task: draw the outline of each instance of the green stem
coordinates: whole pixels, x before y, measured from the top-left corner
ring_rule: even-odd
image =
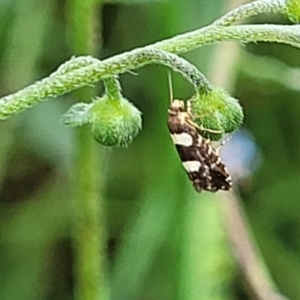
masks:
[[[121,92],[121,86],[117,76],[113,76],[103,80],[103,81],[105,88],[105,93],[109,98],[114,99],[116,100],[121,98],[122,97]]]
[[[75,150],[75,156],[74,161],[75,167],[73,171],[74,199],[73,223],[72,224],[74,255],[74,267],[73,271],[74,279],[74,295],[76,300],[105,300],[107,296],[105,256],[106,242],[105,230],[106,224],[103,199],[101,196],[100,159],[99,149],[96,143],[91,137],[89,128],[80,128],[76,131]],[[68,9],[70,24],[69,31],[73,47],[72,52],[81,54],[90,53],[96,54],[96,49],[97,41],[93,37],[100,16],[94,13],[100,10],[100,5],[98,0],[97,8],[94,0],[83,1],[79,0],[72,0]],[[64,64],[57,71],[60,76],[66,76],[76,70],[94,63],[96,60],[90,57],[82,57],[78,60],[78,64]],[[94,89],[80,89],[75,94],[76,99],[81,102],[89,102],[94,95]]]
[[[106,246],[105,241],[105,213],[103,210],[103,200],[100,195],[99,178],[100,163],[99,165],[100,156],[96,142],[91,138],[90,133],[86,128],[80,128],[77,133],[76,152],[76,169],[73,180],[75,187],[76,194],[74,198],[73,233],[75,257],[74,262],[74,291],[76,300],[93,300],[106,299],[105,272],[105,251]]]
[[[59,69],[48,77],[41,80],[13,94],[7,96],[0,99],[0,119],[4,119],[37,103],[49,97],[56,97],[70,91],[95,82],[153,63],[165,65],[172,68],[177,71],[173,63],[173,58],[169,59],[164,55],[159,54],[159,51],[165,51],[180,54],[200,47],[205,45],[223,41],[237,40],[243,43],[264,41],[265,42],[275,42],[288,44],[300,48],[300,25],[273,25],[269,24],[257,25],[242,25],[225,27],[212,24],[212,25],[190,32],[150,45],[117,55],[102,61],[90,57],[82,58],[74,58],[60,67]]]
[[[240,20],[256,15],[263,13],[285,14],[286,8],[285,0],[257,0],[240,6],[226,14],[215,22],[212,24],[219,26],[228,26]]]
[[[288,44],[298,48],[300,48],[300,25],[284,25],[262,24],[257,25],[239,25],[227,27],[222,27],[211,25],[191,32],[178,35],[170,39],[159,42],[153,45],[163,50],[178,54],[193,50],[209,44],[226,41],[238,41],[242,43],[257,42],[274,42]]]

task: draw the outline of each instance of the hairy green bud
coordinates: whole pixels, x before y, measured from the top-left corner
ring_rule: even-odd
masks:
[[[204,128],[203,132],[203,136],[212,140],[221,140],[223,133],[228,133],[232,132],[236,130],[242,125],[243,121],[243,111],[237,99],[230,96],[225,90],[218,88],[213,88],[212,90],[200,95],[200,94],[195,95],[191,100],[191,109],[194,119],[195,123]]]
[[[295,23],[300,23],[300,0],[286,0],[286,14],[289,20]]]
[[[113,99],[105,95],[101,98],[96,98],[90,110],[90,121],[92,128],[92,133],[95,139],[101,144],[107,146],[126,146],[132,142],[132,140],[137,134],[141,128],[141,112],[132,104],[124,98]]]

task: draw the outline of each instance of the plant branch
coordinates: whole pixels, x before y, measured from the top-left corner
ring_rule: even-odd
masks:
[[[214,43],[226,41],[240,41],[241,43],[258,42],[272,42],[288,44],[298,48],[300,48],[300,25],[284,25],[262,24],[257,25],[239,25],[227,27],[208,26],[194,31],[176,36],[173,38],[159,42],[153,45],[154,46],[166,51],[179,54],[199,48],[202,46]]]
[[[221,26],[228,26],[240,20],[256,15],[263,13],[284,14],[286,10],[285,0],[260,0],[254,1],[240,6],[226,14],[222,17],[213,23],[214,25]]]
[[[180,54],[200,47],[205,45],[223,41],[237,40],[243,43],[264,41],[265,42],[275,42],[288,44],[300,48],[300,25],[272,25],[268,24],[260,25],[242,25],[226,27],[217,26],[213,24],[204,28],[176,36],[172,38],[150,45],[117,55],[102,61],[91,57],[79,58],[73,58],[64,64],[48,77],[41,80],[15,93],[4,97],[0,99],[0,119],[4,119],[29,107],[49,97],[56,97],[63,94],[86,85],[144,66],[151,63],[164,65],[172,68],[176,71],[181,72],[180,68],[176,68],[176,60],[172,54],[165,55],[161,55],[160,50]]]

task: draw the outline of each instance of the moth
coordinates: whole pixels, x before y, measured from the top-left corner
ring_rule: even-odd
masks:
[[[205,139],[201,134],[201,130],[205,130],[194,123],[192,113],[188,110],[185,111],[185,106],[184,101],[178,100],[173,100],[168,110],[168,115],[167,124],[172,139],[181,160],[183,166],[186,171],[188,176],[197,192],[206,191],[215,192],[219,190],[230,190],[232,187],[232,181],[226,167],[218,153],[218,149],[213,148],[209,140]]]

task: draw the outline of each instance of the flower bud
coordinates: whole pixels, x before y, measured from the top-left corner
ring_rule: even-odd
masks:
[[[124,98],[113,99],[105,95],[101,98],[96,98],[90,110],[90,121],[92,128],[92,133],[95,139],[101,144],[107,146],[126,146],[132,142],[132,140],[137,134],[141,128],[141,112],[137,108]]]
[[[241,125],[243,121],[243,111],[237,99],[230,96],[225,90],[217,88],[213,88],[212,90],[204,94],[198,94],[194,96],[191,100],[191,108],[195,123],[204,128],[203,132],[203,136],[212,140],[220,140],[223,133],[229,133],[234,131],[238,129]],[[205,131],[206,128],[209,131]]]
[[[286,5],[286,14],[289,20],[295,23],[300,23],[300,0],[287,0],[285,1]]]

